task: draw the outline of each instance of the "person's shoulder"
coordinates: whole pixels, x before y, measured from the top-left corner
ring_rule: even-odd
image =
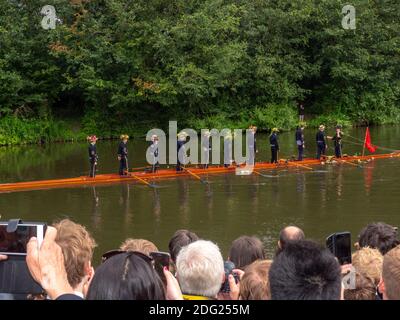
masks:
[[[83,298],[77,295],[73,294],[64,294],[60,296],[55,300],[65,301],[66,300],[84,300]]]

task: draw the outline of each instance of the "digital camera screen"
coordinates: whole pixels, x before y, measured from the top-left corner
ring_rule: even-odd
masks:
[[[345,235],[341,235],[336,238],[336,255],[338,258],[340,263],[343,264],[347,263],[351,263],[351,240],[350,235],[344,234]]]
[[[37,237],[37,225],[19,225],[16,231],[11,233],[7,232],[7,225],[0,225],[0,253],[5,254],[12,254],[12,253],[16,254],[20,253],[25,255],[28,241],[32,237]]]

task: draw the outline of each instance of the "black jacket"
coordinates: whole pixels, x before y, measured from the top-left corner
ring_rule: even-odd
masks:
[[[279,150],[279,146],[278,137],[276,133],[272,133],[269,138],[271,147],[274,147]]]
[[[295,135],[296,142],[297,141],[305,142],[304,141],[304,135],[302,130],[301,129],[297,129]]]
[[[96,162],[98,158],[97,153],[96,145],[90,144],[89,143],[88,152],[89,156],[89,160],[93,162]]]
[[[325,136],[324,132],[320,131],[318,131],[316,135],[316,139],[317,143],[323,143],[325,146],[326,142],[325,140]]]
[[[121,141],[118,148],[118,156],[122,157],[126,157],[128,155],[127,144],[125,144],[125,143]]]

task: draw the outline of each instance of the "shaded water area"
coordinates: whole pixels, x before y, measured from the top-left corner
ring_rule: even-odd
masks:
[[[105,251],[116,248],[128,237],[150,239],[162,250],[167,250],[168,242],[173,233],[178,229],[184,228],[192,230],[202,237],[217,242],[226,257],[231,241],[243,234],[256,235],[264,242],[268,256],[272,257],[278,238],[279,231],[284,225],[295,224],[304,229],[306,236],[322,243],[329,234],[338,231],[351,231],[354,243],[361,228],[370,222],[381,220],[400,227],[400,189],[399,185],[400,169],[400,158],[374,160],[360,167],[344,164],[317,166],[310,170],[292,168],[267,172],[268,177],[257,176],[213,175],[208,178],[210,185],[204,185],[192,178],[182,178],[157,182],[161,187],[155,190],[136,183],[126,183],[104,186],[32,191],[0,194],[0,209],[1,221],[18,217],[24,220],[52,222],[67,216],[86,226],[93,234],[98,244],[95,254],[95,265],[99,262],[100,255]],[[0,179],[1,183],[33,180],[74,177],[87,174],[88,168],[87,145],[83,143],[40,145],[0,148]],[[118,163],[116,154],[118,141],[98,141],[99,173],[118,172]],[[400,126],[371,128],[372,142],[377,145],[399,150]],[[148,143],[143,138],[129,141],[130,167],[146,166],[145,153]],[[281,150],[280,158],[290,157],[296,154],[294,131],[280,135]],[[258,148],[257,161],[265,161],[270,159],[268,135],[258,134],[257,139]],[[306,156],[315,157],[315,129],[306,129]],[[343,152],[348,154],[361,153],[362,147],[355,139],[345,138]],[[365,128],[345,129],[348,135],[363,140]],[[388,153],[390,150],[380,149],[377,153]],[[327,153],[333,154],[332,143]]]

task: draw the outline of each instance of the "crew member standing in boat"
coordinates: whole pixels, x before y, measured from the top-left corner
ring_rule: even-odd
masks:
[[[91,178],[95,178],[98,159],[97,151],[96,146],[97,137],[94,135],[92,135],[87,138],[89,142],[88,152],[89,154],[90,170],[89,175]]]
[[[300,124],[297,128],[295,135],[296,142],[298,150],[298,161],[302,161],[303,159],[304,150],[305,146],[304,135],[304,125],[302,124]]]
[[[118,159],[120,163],[119,170],[119,176],[123,176],[128,174],[128,157],[127,159],[128,153],[127,144],[129,137],[128,135],[124,134],[120,136],[121,141],[118,147]]]
[[[207,130],[203,132],[202,141],[202,150],[203,156],[202,160],[204,161],[203,166],[204,169],[208,169],[209,164],[210,160],[211,144],[210,140],[211,134],[209,130]]]
[[[317,157],[315,157],[319,160],[321,157],[321,155],[325,156],[326,149],[327,147],[325,138],[325,134],[324,129],[325,131],[325,127],[324,125],[320,125],[319,128],[319,130],[316,135],[317,149]]]
[[[159,152],[158,145],[159,139],[157,135],[152,135],[151,139],[152,143],[150,147],[150,151],[152,155],[153,159],[152,159],[153,161],[151,169],[151,172],[154,173],[156,172],[159,166],[158,158]]]
[[[227,168],[231,165],[233,160],[232,157],[232,144],[233,136],[231,130],[224,135],[224,167]]]
[[[249,160],[248,164],[253,165],[255,164],[256,160],[256,153],[258,152],[256,142],[256,135],[257,127],[252,125],[249,127],[250,133],[251,135],[247,137],[247,142],[249,150]]]
[[[181,160],[184,160],[186,154],[185,145],[187,136],[186,132],[182,132],[178,134],[177,147],[177,160],[176,171],[178,172],[183,171],[182,164],[180,160],[180,153],[182,158]]]
[[[279,130],[277,128],[273,128],[271,132],[272,132],[269,139],[270,140],[271,154],[271,163],[278,163],[278,155],[279,149],[278,134]]]
[[[335,157],[337,158],[341,158],[342,156],[342,135],[341,126],[337,126],[335,135],[332,137],[328,136],[327,138],[333,140],[335,149]]]

